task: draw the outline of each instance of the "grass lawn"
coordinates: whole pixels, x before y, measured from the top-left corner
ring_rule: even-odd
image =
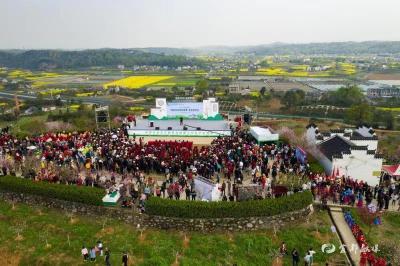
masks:
[[[20,116],[17,121],[0,121],[0,127],[5,127],[11,125],[11,133],[13,134],[17,134],[25,136],[26,135],[36,134],[41,133],[45,131],[44,124],[46,122],[47,118],[47,114],[40,114],[42,115],[26,116]]]
[[[370,246],[378,245],[378,255],[386,258],[393,263],[391,265],[400,265],[400,243],[399,239],[400,233],[400,213],[390,212],[385,213],[382,217],[382,224],[378,226],[376,225],[369,225],[361,216],[357,209],[352,209],[351,212],[357,223],[363,231]]]
[[[394,163],[399,161],[398,150],[399,152],[399,145],[395,145],[399,143],[400,143],[400,132],[398,131],[390,131],[376,130],[377,134],[380,141],[379,140],[378,152],[383,153],[386,159],[389,159],[389,163]]]
[[[120,265],[122,252],[127,249],[130,259],[130,265],[231,265],[235,263],[239,265],[291,265],[290,257],[286,256],[282,259],[276,257],[281,241],[285,241],[290,252],[294,246],[300,251],[301,259],[309,247],[313,247],[316,252],[315,259],[316,265],[324,265],[324,261],[342,259],[342,254],[337,252],[330,255],[323,254],[320,250],[323,243],[334,243],[338,248],[338,240],[335,234],[330,232],[330,221],[327,212],[319,212],[313,215],[308,223],[299,223],[277,231],[275,236],[273,230],[248,233],[220,233],[210,234],[152,230],[145,230],[142,234],[132,226],[120,222],[97,218],[67,215],[55,210],[50,210],[42,208],[35,208],[22,204],[16,204],[13,209],[11,204],[0,200],[0,265],[84,265],[81,259],[80,252],[82,244],[89,246],[95,244],[97,240],[101,239],[106,247],[111,248],[111,265]],[[96,265],[104,265],[103,258],[99,257]]]

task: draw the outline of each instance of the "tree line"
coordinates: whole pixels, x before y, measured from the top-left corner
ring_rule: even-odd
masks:
[[[288,91],[281,97],[281,101],[289,111],[299,114],[317,115],[322,117],[324,116],[344,119],[344,121],[353,124],[369,124],[375,127],[383,127],[389,129],[397,128],[394,112],[382,109],[372,104],[366,97],[360,88],[356,86],[341,87],[338,90],[325,93],[318,101],[307,99],[305,92],[301,90],[296,90]],[[319,104],[338,107],[346,108],[345,111],[341,109],[327,109],[326,111],[318,109],[300,109],[296,107],[304,105],[314,105]],[[376,102],[381,106],[391,106],[395,102],[399,101],[396,99],[388,99],[387,102]]]
[[[136,65],[149,65],[175,67],[186,65],[191,66],[203,66],[205,62],[200,59],[178,55],[169,55],[144,52],[132,49],[98,49],[94,50],[71,51],[55,50],[31,50],[25,51],[15,50],[7,51],[0,51],[0,66],[13,68],[36,69],[59,68],[81,68],[97,66],[102,67],[107,67],[121,65],[129,67]]]

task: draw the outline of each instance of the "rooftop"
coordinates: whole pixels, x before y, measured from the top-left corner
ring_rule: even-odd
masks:
[[[338,155],[340,156],[343,153],[351,153],[351,149],[354,145],[350,142],[337,135],[325,141],[321,142],[318,146],[319,150],[330,160],[332,161],[332,158]]]

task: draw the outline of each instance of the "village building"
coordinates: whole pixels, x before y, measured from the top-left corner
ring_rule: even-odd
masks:
[[[334,129],[327,132],[320,132],[318,128],[315,124],[309,124],[306,133],[307,140],[310,145],[315,145],[312,152],[314,157],[319,161],[324,168],[327,175],[336,177],[343,176],[348,176],[354,179],[361,180],[373,186],[379,183],[383,161],[383,157],[376,152],[378,147],[378,139],[374,131],[371,127],[365,125],[359,126],[354,129]]]
[[[390,97],[388,98],[395,97],[400,97],[400,88],[398,88],[394,86],[388,86],[386,87],[372,87],[367,90],[367,96],[371,98],[379,98]]]
[[[266,92],[273,91],[276,93],[284,93],[288,91],[303,90],[306,94],[313,93],[319,91],[303,82],[298,81],[294,79],[289,79],[278,77],[270,78],[272,77],[248,76],[239,76],[238,78],[230,83],[228,87],[229,93],[234,94],[239,94],[244,95],[248,94],[252,92],[260,92],[263,88]]]

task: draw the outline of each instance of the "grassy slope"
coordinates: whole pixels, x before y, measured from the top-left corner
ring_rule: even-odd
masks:
[[[327,213],[322,212],[313,216],[309,223],[304,223],[291,226],[277,232],[276,236],[270,231],[247,233],[225,233],[207,234],[195,233],[169,232],[154,230],[145,230],[142,235],[133,227],[119,222],[78,216],[72,217],[53,210],[33,208],[22,204],[16,204],[14,210],[10,204],[0,201],[0,265],[12,263],[23,265],[82,265],[80,251],[82,244],[93,245],[99,238],[112,252],[112,265],[119,265],[122,251],[127,250],[130,255],[131,264],[140,265],[170,265],[175,262],[177,252],[179,252],[178,261],[175,265],[231,265],[235,263],[239,265],[272,265],[274,261],[280,264],[280,259],[275,259],[273,254],[277,252],[280,242],[285,240],[290,251],[294,246],[299,250],[302,258],[309,247],[313,247],[317,252],[315,260],[321,264],[329,259],[340,257],[340,254],[332,255],[323,255],[320,251],[321,243],[338,243],[336,236],[330,232],[330,225]],[[283,261],[285,266],[290,264],[290,259],[287,255]],[[103,259],[98,257],[98,264],[103,265]],[[16,237],[19,230],[21,237]],[[70,240],[68,244],[68,235]]]

